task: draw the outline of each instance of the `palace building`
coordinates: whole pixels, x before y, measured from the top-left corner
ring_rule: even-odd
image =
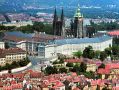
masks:
[[[94,50],[98,50],[103,51],[110,46],[112,46],[112,38],[109,36],[105,36],[107,35],[99,37],[91,38],[72,38],[68,39],[70,38],[65,39],[55,40],[52,42],[46,45],[47,44],[43,44],[43,43],[38,46],[38,56],[44,58],[50,58],[57,57],[57,53],[58,55],[59,53],[65,55],[71,56],[73,53],[73,52],[77,52],[78,50],[83,51],[86,47],[91,46],[92,46]]]

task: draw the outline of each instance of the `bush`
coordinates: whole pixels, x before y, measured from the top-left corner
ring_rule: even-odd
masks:
[[[73,67],[73,63],[67,63],[66,66],[69,67]]]

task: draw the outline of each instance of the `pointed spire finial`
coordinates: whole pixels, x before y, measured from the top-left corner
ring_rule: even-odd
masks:
[[[81,14],[80,10],[80,6],[78,2],[78,7],[74,16],[75,17],[83,17]]]
[[[78,2],[78,4],[78,9],[80,6]]]

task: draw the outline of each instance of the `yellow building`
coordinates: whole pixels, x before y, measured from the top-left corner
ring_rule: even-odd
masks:
[[[90,71],[95,72],[97,67],[95,63],[91,63],[89,64],[88,62],[86,71],[89,72]]]
[[[24,57],[25,59],[27,55],[25,51],[19,48],[8,48],[10,49],[6,49],[2,50],[1,48],[0,53],[0,65],[3,66],[7,63],[11,64],[14,60],[15,61],[17,62],[24,59]]]

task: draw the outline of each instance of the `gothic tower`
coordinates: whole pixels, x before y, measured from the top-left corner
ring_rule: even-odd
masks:
[[[55,8],[53,20],[53,30],[55,36],[56,34],[56,24],[58,19],[57,14],[56,8]]]
[[[64,15],[64,11],[62,7],[61,18],[61,22],[62,26],[61,24],[62,27],[61,30],[62,28],[61,32],[61,36],[65,36],[65,24]]]
[[[75,14],[74,17],[74,37],[81,38],[85,37],[84,36],[83,27],[83,16],[81,15],[79,6],[78,4],[78,9],[77,9]]]
[[[58,18],[56,10],[56,7],[55,9],[53,23],[53,27],[54,35],[63,36],[65,36],[65,32],[64,27],[65,27],[64,14],[63,7],[62,9],[61,16],[62,17]]]

